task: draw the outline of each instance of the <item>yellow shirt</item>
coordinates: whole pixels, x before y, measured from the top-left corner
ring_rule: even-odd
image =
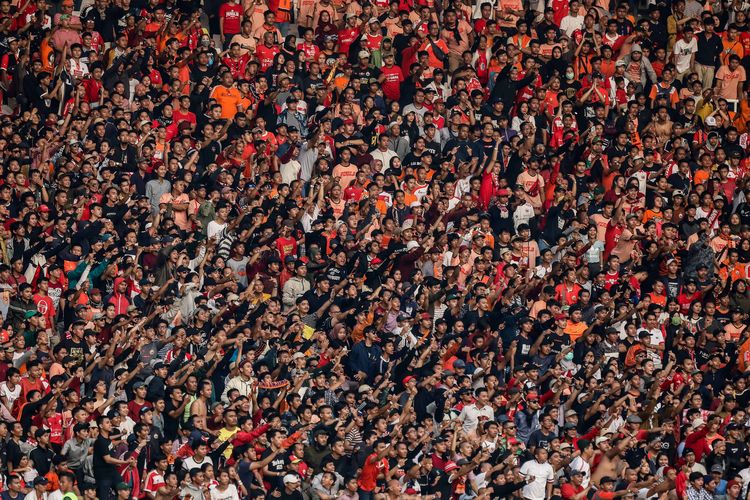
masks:
[[[218,439],[221,441],[227,441],[231,440],[236,433],[241,429],[238,427],[231,431],[226,428],[219,429]],[[230,444],[226,449],[223,454],[228,460],[231,456],[234,447]]]

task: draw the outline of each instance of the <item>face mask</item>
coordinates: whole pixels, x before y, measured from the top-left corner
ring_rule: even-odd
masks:
[[[564,357],[565,360],[568,361],[572,361],[573,359],[573,353],[569,352]]]
[[[570,80],[574,79],[574,73],[572,72],[566,72],[565,77],[566,75],[566,79]]]
[[[201,40],[201,42],[202,46],[206,47],[210,46],[210,40],[208,39],[203,39],[205,40]]]

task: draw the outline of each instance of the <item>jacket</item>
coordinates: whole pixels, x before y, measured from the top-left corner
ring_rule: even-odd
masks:
[[[312,288],[310,284],[306,279],[296,276],[294,276],[287,280],[283,287],[282,301],[285,309],[288,310],[294,306],[296,299]]]

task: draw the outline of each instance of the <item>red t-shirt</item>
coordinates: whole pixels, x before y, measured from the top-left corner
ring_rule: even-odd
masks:
[[[382,89],[385,96],[392,101],[398,101],[400,97],[400,83],[404,81],[404,77],[400,68],[395,65],[391,67],[384,66],[381,70],[381,74],[384,76],[384,80],[382,84]]]
[[[240,33],[241,29],[240,28],[243,15],[242,5],[225,3],[220,6],[219,15],[224,21],[224,31],[225,35],[232,35]]]
[[[344,193],[344,200],[353,200],[358,202],[362,197],[364,193],[364,189],[353,185],[345,188]]]
[[[579,493],[583,491],[584,488],[580,485],[576,487],[570,483],[564,483],[561,487],[561,495],[564,500],[569,500]]]
[[[44,316],[48,326],[52,324],[56,314],[54,306],[52,299],[48,296],[35,295],[33,299],[37,307],[38,312],[43,316]]]
[[[292,256],[296,256],[297,250],[297,242],[294,238],[290,237],[286,238],[281,237],[276,240],[276,247],[280,255],[280,258],[283,262],[285,257],[290,255]]]
[[[376,486],[377,478],[379,474],[387,474],[389,469],[388,462],[385,458],[375,461],[377,454],[373,453],[368,457],[363,465],[358,484],[361,489],[366,492],[371,492],[375,490]]]
[[[197,120],[195,114],[189,111],[187,113],[183,113],[179,110],[173,110],[173,122],[178,124],[183,121],[186,121],[194,125],[197,124]]]

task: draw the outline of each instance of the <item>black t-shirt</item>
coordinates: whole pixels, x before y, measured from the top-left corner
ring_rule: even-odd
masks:
[[[568,99],[575,99],[576,94],[582,87],[581,81],[575,80],[571,81],[573,82],[569,82],[564,79],[561,81],[560,88],[565,95]]]
[[[334,138],[335,143],[343,143],[347,141],[352,140],[362,139],[362,135],[356,132],[348,137],[343,134],[337,134]],[[336,148],[336,153],[338,156],[343,148]]]
[[[76,358],[77,361],[82,362],[84,361],[85,349],[86,344],[81,340],[77,340],[72,338],[64,340],[60,343],[61,346],[67,349],[70,356]]]
[[[538,429],[531,434],[529,440],[529,446],[539,447],[549,449],[551,441],[558,436],[553,432],[546,434],[542,429]]]
[[[20,500],[25,497],[20,493],[15,496],[12,496],[10,490],[5,490],[7,491],[3,491],[0,495],[0,499],[3,500]]]
[[[171,398],[165,398],[165,408],[163,413],[164,421],[164,434],[168,439],[173,440],[177,438],[178,434],[179,420],[179,416],[175,418],[170,416],[169,413],[175,411],[179,406],[175,406]]]
[[[119,475],[115,466],[104,461],[104,456],[111,456],[112,443],[109,439],[100,435],[94,442],[93,451],[93,467],[94,473],[97,477],[106,478],[115,478]]]
[[[275,499],[282,498],[286,500],[302,500],[304,498],[299,490],[296,490],[288,494],[283,486],[272,490],[266,495],[266,499]]]
[[[15,469],[20,463],[20,461],[24,454],[21,450],[20,446],[16,442],[16,441],[12,439],[8,441],[7,448],[7,460],[12,464]]]
[[[410,167],[414,169],[418,168],[421,164],[421,155],[417,155],[414,151],[410,151],[405,157],[403,163],[403,168]]]
[[[357,79],[368,82],[375,80],[376,81],[380,74],[380,70],[369,66],[365,68],[357,67],[353,68],[352,73],[352,78]]]
[[[53,458],[55,454],[51,449],[47,448],[46,449],[38,446],[30,452],[30,458],[34,465],[34,467],[38,472],[40,476],[45,476],[49,471],[51,467]]]
[[[279,453],[267,466],[269,472],[278,473],[285,473],[290,462],[289,458],[287,453]],[[265,479],[271,484],[273,488],[279,488],[283,490],[283,476],[279,475],[278,477],[274,476],[265,476]],[[261,456],[261,461],[265,460],[268,456],[272,454],[272,450],[268,447]]]

